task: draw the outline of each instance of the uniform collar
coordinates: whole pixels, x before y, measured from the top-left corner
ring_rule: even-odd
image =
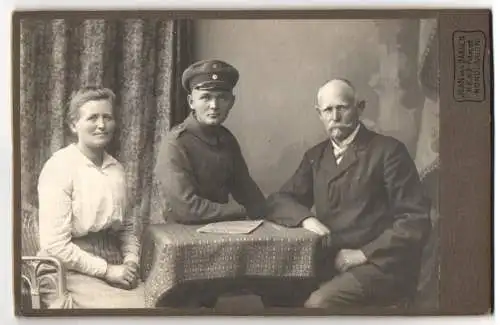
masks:
[[[201,140],[213,146],[217,145],[224,141],[225,137],[224,138],[225,133],[223,131],[223,126],[207,126],[200,123],[195,117],[192,112],[186,119],[184,123],[187,130]]]

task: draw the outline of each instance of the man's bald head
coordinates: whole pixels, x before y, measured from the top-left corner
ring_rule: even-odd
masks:
[[[317,102],[321,107],[321,103],[325,100],[326,97],[339,97],[349,101],[354,104],[356,100],[356,92],[354,87],[351,82],[345,79],[340,78],[336,78],[329,81],[325,84],[318,90],[317,97]]]

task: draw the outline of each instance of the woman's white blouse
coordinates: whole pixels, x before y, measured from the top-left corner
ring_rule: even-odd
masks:
[[[106,153],[102,166],[98,167],[79,150],[74,143],[53,154],[51,158],[46,162],[41,172],[38,184],[39,206],[40,254],[57,257],[70,269],[94,276],[103,276],[107,268],[107,262],[100,257],[91,254],[81,249],[71,241],[72,237],[79,237],[111,227],[119,232],[122,244],[122,253],[125,261],[132,261],[138,264],[139,246],[138,238],[135,232],[135,223],[134,216],[129,213],[124,168],[116,159]]]

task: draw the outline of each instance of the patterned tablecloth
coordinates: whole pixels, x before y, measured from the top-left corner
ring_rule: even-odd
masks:
[[[161,299],[177,286],[187,281],[195,280],[228,279],[243,279],[247,277],[280,278],[311,278],[314,274],[314,255],[320,242],[318,236],[311,232],[300,228],[285,228],[269,222],[265,222],[250,234],[225,234],[199,233],[195,230],[202,226],[171,224],[160,224],[148,226],[143,239],[142,266],[142,277],[145,281],[146,301],[147,307],[154,308]]]

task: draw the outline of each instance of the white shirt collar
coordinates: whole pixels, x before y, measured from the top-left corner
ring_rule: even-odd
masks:
[[[106,152],[104,152],[103,162],[100,168],[104,169],[111,166],[116,164],[117,160]],[[75,143],[72,144],[74,150],[78,153],[78,155],[82,158],[81,161],[88,166],[93,167],[97,167],[91,160],[80,151]]]

